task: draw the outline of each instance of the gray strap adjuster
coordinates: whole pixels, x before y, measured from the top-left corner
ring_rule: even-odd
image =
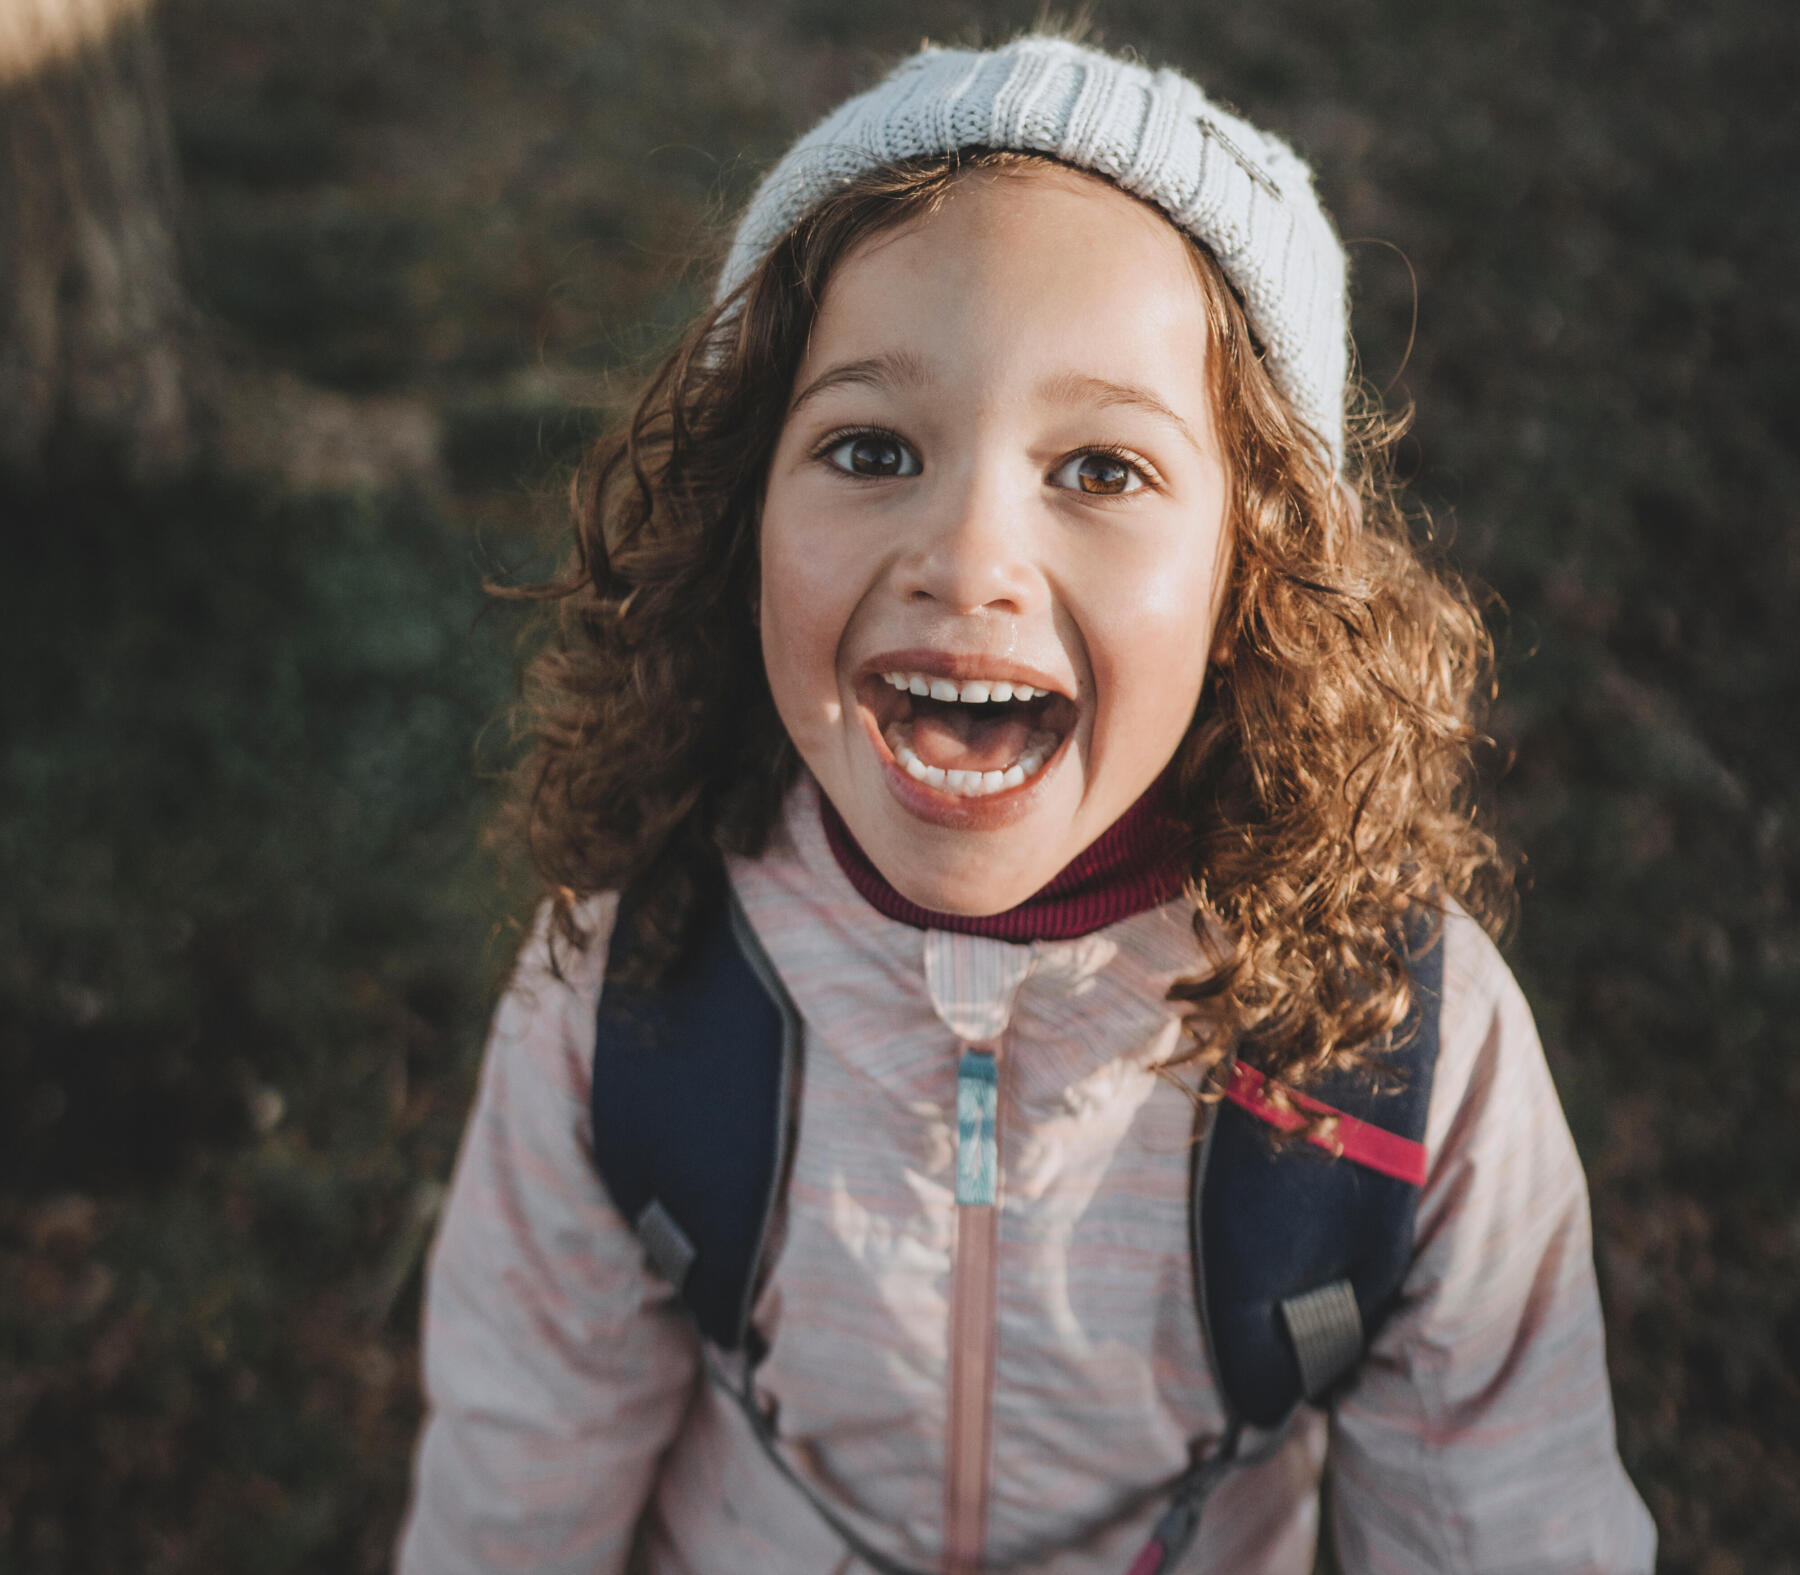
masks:
[[[1359,1362],[1363,1349],[1363,1330],[1357,1302],[1350,1281],[1343,1279],[1279,1302],[1280,1313],[1298,1360],[1303,1392],[1309,1401],[1318,1399]]]
[[[634,1227],[654,1269],[679,1293],[698,1251],[678,1224],[660,1202],[654,1199],[639,1213]]]

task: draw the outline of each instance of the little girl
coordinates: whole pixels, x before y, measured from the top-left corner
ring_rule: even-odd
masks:
[[[626,432],[600,446],[583,476],[573,568],[553,587],[561,632],[531,670],[535,746],[517,812],[550,896],[498,1017],[430,1273],[425,1326],[426,1424],[399,1566],[410,1575],[498,1571],[817,1575],[848,1571],[1301,1572],[1313,1567],[1323,1475],[1335,1555],[1348,1572],[1649,1572],[1655,1534],[1616,1457],[1583,1179],[1521,995],[1486,935],[1505,899],[1498,859],[1468,812],[1468,754],[1487,645],[1466,593],[1420,563],[1369,442],[1347,441],[1344,256],[1300,160],[1177,76],[1037,35],[991,52],[925,50],[800,139],[750,201],[709,311],[653,377]],[[741,1348],[701,1335],[680,1288],[695,1252],[681,1208],[627,1206],[609,1182],[614,1147],[660,1118],[627,1093],[683,1045],[619,1051],[604,1023],[620,999],[679,1002],[694,954],[729,911],[740,950],[795,1026],[778,1180],[748,1290]],[[1251,1207],[1284,1153],[1332,1176],[1413,1175],[1396,1293],[1373,1309],[1362,1359],[1276,1428],[1245,1427],[1223,1389],[1189,1224],[1197,1145],[1236,1106],[1270,1139],[1236,1174]],[[1423,1021],[1436,1061],[1418,1070],[1419,1143],[1373,1132],[1316,1092],[1370,1082]],[[705,1036],[735,1077],[738,1024],[717,1014]],[[700,1120],[652,1150],[720,1141]],[[1289,1321],[1302,1378],[1319,1338]]]

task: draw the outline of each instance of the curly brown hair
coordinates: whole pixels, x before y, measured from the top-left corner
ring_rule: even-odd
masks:
[[[1209,1074],[1235,1046],[1271,1078],[1300,1088],[1326,1069],[1370,1063],[1406,1014],[1411,996],[1396,920],[1407,911],[1441,912],[1452,899],[1497,929],[1511,893],[1507,867],[1472,811],[1477,706],[1491,697],[1491,641],[1463,582],[1427,560],[1399,501],[1388,460],[1402,425],[1372,408],[1354,417],[1347,479],[1270,380],[1242,305],[1209,250],[1193,242],[1211,318],[1213,398],[1230,481],[1231,572],[1206,687],[1175,764],[1179,815],[1190,829],[1197,971],[1170,991],[1188,1010],[1190,1060]],[[554,580],[499,593],[550,603],[549,634],[528,668],[520,709],[530,740],[502,826],[524,839],[551,901],[555,937],[584,946],[577,902],[591,893],[633,887],[651,940],[646,970],[672,967],[722,875],[721,853],[761,854],[799,767],[763,674],[755,620],[761,494],[808,336],[832,270],[860,242],[930,213],[970,171],[1014,174],[1055,162],[1029,153],[968,150],[873,172],[846,186],[775,247],[740,291],[701,317],[649,378],[629,422],[593,446],[574,482],[575,552]]]

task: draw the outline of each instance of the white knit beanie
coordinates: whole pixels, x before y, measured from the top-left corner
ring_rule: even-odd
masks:
[[[1342,467],[1347,348],[1346,259],[1333,227],[1316,198],[1309,168],[1286,144],[1217,106],[1179,72],[1144,68],[1063,39],[1028,35],[992,52],[928,47],[901,63],[883,82],[844,103],[793,145],[761,184],[738,224],[715,294],[721,302],[745,281],[774,246],[820,204],[860,175],[904,161],[974,147],[1035,152],[1096,173],[1159,207],[1175,224],[1208,246],[1241,296],[1273,381]]]

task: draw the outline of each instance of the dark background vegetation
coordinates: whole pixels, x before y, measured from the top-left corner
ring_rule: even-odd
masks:
[[[220,351],[222,427],[213,459],[179,480],[134,483],[85,458],[5,483],[0,644],[0,1572],[379,1571],[389,1557],[416,1423],[417,1269],[456,1143],[516,903],[475,849],[503,739],[483,731],[510,694],[515,621],[482,614],[481,573],[526,558],[564,467],[618,384],[704,298],[705,267],[689,267],[786,139],[921,38],[995,37],[1033,18],[1029,4],[534,0],[168,0],[155,15],[169,72],[188,284]],[[1623,1455],[1662,1528],[1664,1569],[1713,1575],[1800,1571],[1800,920],[1800,722],[1796,30],[1782,1],[1100,0],[1100,38],[1182,66],[1309,153],[1353,255],[1364,367],[1419,415],[1401,458],[1461,566],[1494,588],[1506,667],[1496,733],[1514,763],[1493,796],[1530,879],[1510,954],[1533,1001],[1590,1175]]]

